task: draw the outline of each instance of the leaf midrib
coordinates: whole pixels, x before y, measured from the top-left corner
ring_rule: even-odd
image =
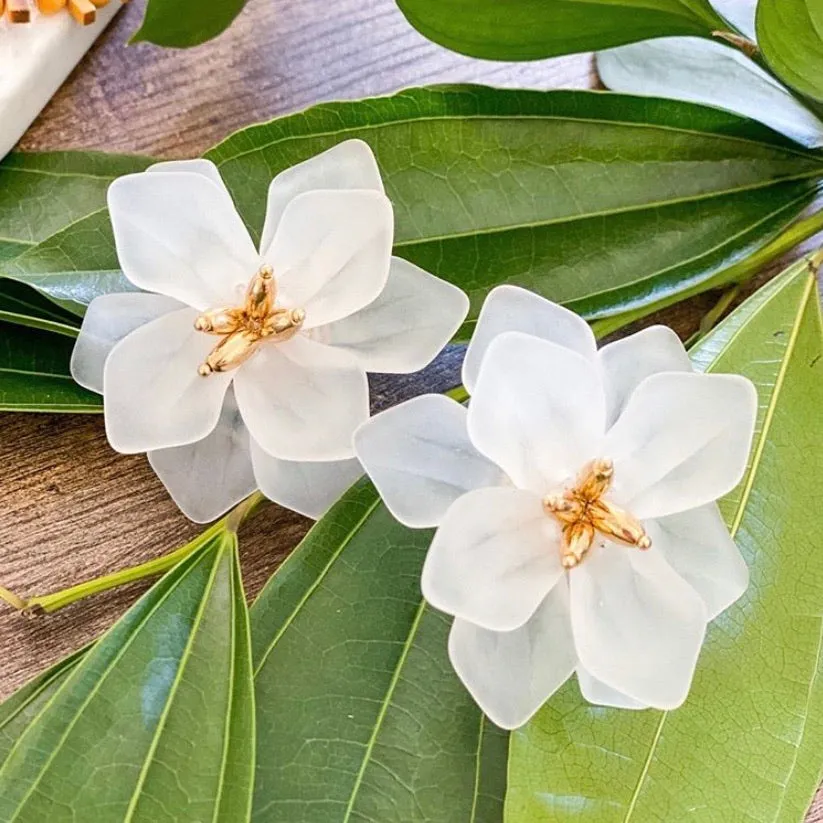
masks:
[[[736,535],[746,508],[760,464],[765,446],[790,360],[795,347],[800,328],[810,295],[816,283],[815,278],[809,275],[806,290],[801,298],[791,332],[764,418],[763,426],[753,458],[747,481],[741,496],[730,533],[733,539]],[[662,735],[662,730],[670,712],[663,711],[647,757],[630,801],[623,823],[629,823],[632,817]],[[794,759],[785,783],[778,808],[778,815],[788,789],[788,780],[796,766],[800,748],[796,746]],[[739,332],[740,328],[714,358],[712,366],[706,369],[706,373],[711,373],[714,366]],[[756,317],[771,302],[766,300],[752,316]],[[819,637],[817,655],[819,659],[823,642],[823,632]],[[817,675],[816,667],[809,685],[809,697]],[[808,711],[804,719],[804,730],[808,715]]]

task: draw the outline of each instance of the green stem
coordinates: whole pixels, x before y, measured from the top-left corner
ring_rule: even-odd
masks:
[[[701,321],[699,329],[685,343],[686,348],[689,349],[710,332],[724,316],[729,308],[740,293],[741,289],[741,285],[735,285],[722,294],[720,298],[712,309],[708,311]]]
[[[24,600],[13,593],[0,587],[0,597],[27,616],[54,612],[78,601],[128,583],[168,571],[221,532],[235,533],[239,527],[257,508],[265,498],[258,490],[240,503],[226,516],[185,545],[165,555],[135,566],[93,579],[54,593],[37,596]]]
[[[823,231],[823,208],[808,217],[794,223],[764,246],[745,259],[719,272],[712,277],[689,288],[658,301],[617,315],[593,321],[592,326],[596,336],[600,338],[611,334],[634,322],[642,319],[651,314],[704,292],[732,285],[740,285],[755,275],[765,266],[781,257],[803,242]]]

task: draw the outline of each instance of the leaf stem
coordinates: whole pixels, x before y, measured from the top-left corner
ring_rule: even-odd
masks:
[[[741,285],[756,274],[766,265],[778,259],[803,242],[823,231],[823,208],[794,223],[761,248],[743,260],[724,269],[708,279],[695,284],[690,288],[653,303],[647,304],[610,317],[594,320],[592,326],[596,336],[600,338],[613,333],[632,323],[642,319],[655,312],[704,292],[732,285]]]
[[[25,600],[0,586],[0,597],[26,616],[32,617],[44,613],[51,613],[83,599],[140,579],[164,573],[175,566],[215,536],[224,533],[235,534],[242,523],[251,516],[265,499],[258,490],[242,501],[224,517],[188,543],[167,554],[138,565],[117,571],[50,594],[34,596]]]
[[[686,348],[689,349],[703,338],[713,329],[726,313],[734,301],[739,296],[742,287],[738,284],[733,286],[723,293],[715,305],[706,314],[703,318],[698,329],[685,343]]]

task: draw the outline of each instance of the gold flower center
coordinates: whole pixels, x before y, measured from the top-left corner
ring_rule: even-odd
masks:
[[[305,312],[302,308],[289,309],[276,306],[276,285],[271,266],[264,265],[252,279],[247,290],[244,305],[240,307],[214,309],[197,316],[194,326],[197,331],[222,337],[197,371],[204,377],[216,372],[223,372],[235,368],[247,360],[264,341],[282,342],[291,338],[300,330],[305,319]]]
[[[651,541],[641,523],[629,513],[603,498],[612,485],[614,470],[612,460],[598,459],[592,461],[583,469],[572,487],[558,494],[547,495],[543,500],[544,510],[558,520],[562,527],[563,543],[561,561],[565,569],[572,569],[580,563],[592,547],[597,533],[619,542],[645,550],[651,547]]]

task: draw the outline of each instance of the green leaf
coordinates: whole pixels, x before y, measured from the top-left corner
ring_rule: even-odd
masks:
[[[531,92],[472,87],[414,88],[392,97],[325,105],[238,132],[207,154],[219,167],[254,237],[262,229],[268,185],[273,175],[347,138],[364,138],[375,151],[396,213],[396,252],[462,287],[472,298],[472,320],[489,290],[501,282],[521,284],[593,318],[619,313],[662,299],[703,282],[761,246],[794,219],[813,197],[823,170],[822,157],[800,150],[767,128],[734,115],[691,104],[591,92]]]
[[[816,101],[823,102],[823,5],[817,0],[759,0],[756,21],[758,44],[769,65],[784,82]]]
[[[207,41],[219,35],[229,26],[244,7],[245,0],[220,0],[220,2],[202,2],[202,0],[149,0],[141,26],[133,36],[131,42],[148,41],[160,46],[179,48],[191,47]]]
[[[646,39],[679,35],[708,36],[715,30],[729,28],[707,0],[508,0],[504,3],[494,0],[397,0],[399,6],[411,24],[427,38],[452,50],[476,57],[500,60],[534,60],[565,54],[603,49]]]
[[[57,306],[51,301],[46,299],[33,288],[6,278],[0,278],[0,321],[27,326],[76,338],[78,330],[77,318]]]
[[[16,741],[36,718],[84,655],[88,649],[81,649],[48,669],[21,688],[0,705],[0,768],[5,761]]]
[[[823,157],[801,150],[768,128],[734,115],[691,104],[590,92],[533,92],[470,87],[413,88],[392,97],[323,105],[238,132],[206,155],[217,163],[254,238],[260,238],[268,186],[274,174],[343,140],[358,137],[369,142],[378,158],[396,214],[396,252],[462,287],[473,299],[470,319],[459,335],[465,340],[487,291],[502,281],[524,285],[595,319],[635,310],[708,283],[782,231],[811,201],[823,176]],[[130,288],[120,273],[108,217],[102,210],[77,221],[0,267],[0,273],[27,282],[78,316],[95,295]]]
[[[21,325],[13,325],[0,319],[0,411],[59,412],[102,412],[102,397],[79,386],[70,375],[69,366],[74,341],[70,337],[51,333]]]
[[[7,823],[73,823],[79,819],[105,823],[156,823],[203,820],[212,823],[243,823],[249,816],[253,765],[253,703],[248,618],[237,561],[236,536],[222,533],[156,584],[69,672],[45,701],[28,698],[32,714],[0,768],[0,818]]]
[[[823,611],[823,553],[813,549],[819,530],[819,471],[823,461],[817,423],[823,403],[823,333],[816,287],[807,264],[801,262],[751,298],[692,352],[696,365],[705,371],[739,373],[751,378],[759,390],[760,410],[753,454],[743,483],[720,504],[726,520],[751,569],[748,593],[711,624],[689,698],[677,711],[620,711],[586,705],[572,681],[550,700],[532,722],[512,736],[506,815],[508,823],[583,821],[622,823],[649,821],[801,820],[820,779],[823,756],[823,670],[821,618]]]
[[[425,606],[419,590],[419,575],[431,532],[409,530],[397,523],[381,503],[372,485],[361,481],[314,528],[273,577],[251,610],[257,708],[257,762],[253,820],[298,823],[352,823],[363,820],[391,823],[501,823],[507,736],[487,723],[450,668],[446,650],[449,619]]]
[[[145,169],[152,161],[148,158],[104,154],[93,152],[55,152],[38,154],[11,153],[0,162],[0,270],[2,264],[79,220],[105,208],[108,185],[120,175]]]

